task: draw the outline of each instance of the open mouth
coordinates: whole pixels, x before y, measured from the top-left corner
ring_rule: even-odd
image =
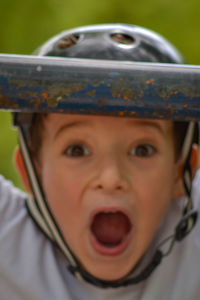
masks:
[[[118,255],[122,253],[128,245],[130,233],[132,226],[130,219],[126,213],[121,211],[101,211],[97,213],[93,216],[91,226],[92,240],[92,244],[96,251],[104,255]]]

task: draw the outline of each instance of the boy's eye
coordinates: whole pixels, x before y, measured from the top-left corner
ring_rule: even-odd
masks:
[[[66,150],[64,151],[65,155],[72,157],[78,157],[87,156],[91,153],[90,152],[87,148],[87,147],[81,144],[76,144],[68,146]]]
[[[130,155],[133,155],[139,157],[149,157],[153,155],[156,151],[155,147],[151,145],[147,144],[142,144],[132,148],[130,152]]]

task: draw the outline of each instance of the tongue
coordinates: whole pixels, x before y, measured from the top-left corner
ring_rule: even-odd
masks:
[[[103,212],[96,215],[92,224],[92,225],[91,229],[96,238],[99,242],[105,246],[110,247],[114,247],[118,245],[123,240],[126,235],[130,230],[130,223],[128,217],[124,214],[120,212],[110,213],[103,213]]]

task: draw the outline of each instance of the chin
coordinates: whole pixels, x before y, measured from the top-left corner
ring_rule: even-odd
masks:
[[[129,274],[131,272],[132,268],[124,268],[125,265],[128,265],[124,261],[123,266],[123,268],[120,262],[118,265],[116,261],[112,263],[108,261],[103,263],[101,262],[97,262],[93,265],[84,269],[92,275],[97,278],[101,280],[108,281],[117,281],[123,278]]]

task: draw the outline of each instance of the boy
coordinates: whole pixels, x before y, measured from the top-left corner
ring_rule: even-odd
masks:
[[[198,206],[198,183],[194,184],[193,193],[191,198],[191,182],[197,167],[197,146],[193,143],[197,129],[193,122],[188,123],[179,123],[166,120],[123,118],[109,116],[57,114],[36,114],[16,113],[15,122],[19,130],[20,149],[16,154],[16,164],[25,186],[29,193],[29,197],[14,188],[2,178],[0,190],[0,288],[2,300],[34,299],[163,299],[196,299],[200,296],[198,260],[200,256],[199,224],[181,243],[174,243],[183,239],[192,230],[198,213],[193,210],[192,197]],[[139,27],[126,25],[99,25],[80,28],[62,34],[46,43],[39,51],[40,55],[120,60],[182,63],[182,59],[178,52],[166,41],[154,33]]]

